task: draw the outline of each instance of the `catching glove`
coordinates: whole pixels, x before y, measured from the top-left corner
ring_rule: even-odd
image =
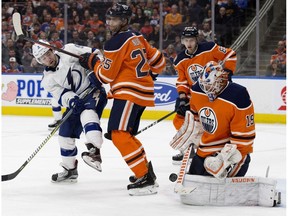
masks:
[[[85,109],[84,105],[84,101],[77,96],[73,96],[75,97],[69,100],[69,108],[72,109],[73,109],[73,114],[79,114]]]
[[[96,53],[85,53],[81,55],[80,54],[79,62],[82,67],[89,70],[93,70],[94,67],[98,60],[100,60],[97,55]]]
[[[241,152],[237,149],[237,145],[233,144],[226,144],[219,154],[218,152],[217,156],[209,156],[205,158],[204,162],[204,166],[207,172],[209,173],[218,179],[223,179],[227,177],[228,171],[227,173],[227,168],[231,166],[232,165],[236,164],[241,161],[242,157]]]

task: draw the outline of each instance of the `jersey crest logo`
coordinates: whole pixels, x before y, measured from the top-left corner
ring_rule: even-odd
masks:
[[[213,134],[216,130],[218,126],[218,124],[215,112],[214,111],[214,110],[208,107],[204,107],[199,111],[199,115],[200,121],[204,130],[209,133]]]
[[[199,74],[203,71],[203,67],[201,65],[197,64],[194,64],[190,65],[188,69],[188,73],[193,81],[195,82],[197,81],[199,76],[201,75]]]

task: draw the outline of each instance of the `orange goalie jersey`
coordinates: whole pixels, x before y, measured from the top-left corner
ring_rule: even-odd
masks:
[[[104,50],[104,54],[105,58],[103,62],[98,61],[94,67],[94,71],[98,79],[103,83],[110,83],[111,88],[108,97],[112,97],[117,99],[128,100],[142,106],[154,106],[154,83],[148,71],[159,74],[161,73],[165,66],[165,59],[160,51],[150,46],[150,45],[142,35],[138,33],[130,31],[126,31],[113,36],[113,38],[105,43]]]
[[[196,119],[199,118],[199,119],[204,130],[197,153],[201,157],[206,157],[220,151],[226,143],[236,144],[243,157],[253,151],[253,143],[255,136],[254,111],[254,107],[246,88],[238,84],[230,82],[219,96],[212,102],[210,102],[206,94],[201,89],[197,81],[193,86],[191,92],[190,108]]]
[[[209,61],[213,61],[217,62],[225,60],[223,67],[227,72],[228,70],[232,76],[236,68],[236,63],[237,59],[235,51],[231,49],[220,46],[213,42],[207,42],[205,43],[199,43],[197,49],[193,55],[187,54],[186,50],[180,53],[177,57],[174,62],[174,66],[178,73],[178,78],[176,82],[176,86],[178,93],[183,92],[187,95],[189,94],[189,91],[192,86],[197,80],[204,67]]]

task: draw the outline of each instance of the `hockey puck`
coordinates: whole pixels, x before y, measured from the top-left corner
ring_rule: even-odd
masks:
[[[177,174],[173,173],[171,175],[170,173],[169,179],[171,182],[175,182],[176,181],[178,177]]]

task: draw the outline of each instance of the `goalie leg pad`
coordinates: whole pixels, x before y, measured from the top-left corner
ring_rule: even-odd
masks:
[[[190,194],[180,195],[181,200],[184,204],[195,205],[222,206],[262,206],[271,207],[281,203],[281,193],[276,191],[276,180],[268,178],[256,177],[238,177],[228,178],[221,180],[211,177],[195,175],[186,175],[184,183],[184,187],[195,188]]]
[[[173,138],[170,143],[170,145],[173,149],[182,151],[183,152],[186,150],[191,142],[190,143],[189,137],[191,136],[194,129],[194,117],[192,113],[190,112],[186,112],[185,116],[185,120],[184,123],[177,133]]]

